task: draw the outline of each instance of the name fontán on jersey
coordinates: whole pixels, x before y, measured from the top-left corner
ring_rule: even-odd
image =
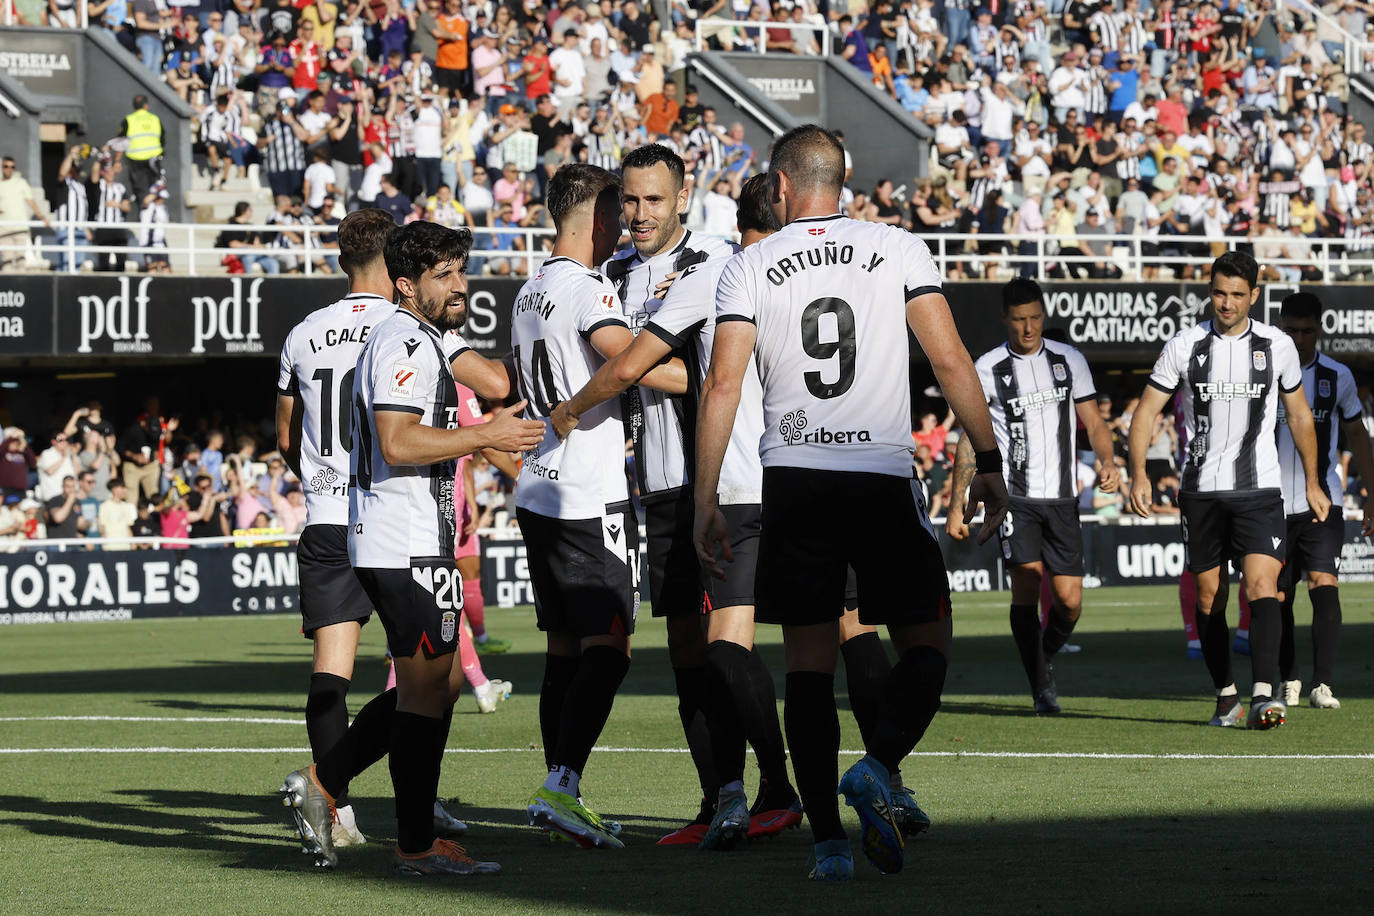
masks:
[[[1068,386],[1058,386],[1052,388],[1048,388],[1010,399],[1006,404],[1007,411],[1017,417],[1029,412],[1037,412],[1051,405],[1062,402],[1068,398]]]
[[[775,286],[781,286],[788,278],[812,268],[841,265],[849,265],[855,261],[854,246],[846,244],[842,246],[833,241],[826,241],[823,245],[792,253],[779,259],[765,272],[770,283]],[[867,262],[859,261],[858,268],[870,273],[874,270],[886,259],[882,256],[875,253],[868,256]]]
[[[830,430],[825,427],[819,427],[807,433],[808,421],[804,410],[799,409],[785,413],[779,424],[779,431],[786,445],[811,444],[840,445],[854,443],[872,442],[870,430]]]
[[[556,306],[555,302],[547,301],[547,290],[539,290],[539,291],[518,296],[512,313],[517,316],[530,311],[536,312],[542,319],[547,320]]]

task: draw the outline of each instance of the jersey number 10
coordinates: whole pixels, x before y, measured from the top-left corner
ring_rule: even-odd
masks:
[[[329,367],[320,367],[311,378],[320,384],[320,426],[318,444],[321,457],[332,457],[337,442],[341,452],[346,453],[352,448],[351,422],[352,418],[351,398],[355,369],[348,369],[340,378],[336,395],[333,383],[334,369]],[[338,439],[335,439],[336,416]]]

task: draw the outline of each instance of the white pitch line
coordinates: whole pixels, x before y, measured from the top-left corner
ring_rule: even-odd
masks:
[[[93,715],[77,716],[54,715],[56,716],[22,716],[0,717],[0,722],[39,722],[43,721],[64,722],[140,722],[163,723],[222,723],[304,725],[305,719],[238,717],[170,717]]]
[[[917,751],[909,756],[932,758],[1053,759],[1132,760],[1254,760],[1309,761],[1374,760],[1374,753],[1352,754],[1240,754],[1069,752],[960,751]],[[81,753],[110,754],[309,754],[309,747],[183,747],[154,746],[150,747],[86,747],[0,748],[0,755],[61,754]],[[596,752],[620,754],[687,754],[686,748],[595,747]],[[530,753],[542,750],[536,747],[502,748],[446,748],[448,754],[487,754]],[[861,755],[863,750],[840,750],[841,755]]]

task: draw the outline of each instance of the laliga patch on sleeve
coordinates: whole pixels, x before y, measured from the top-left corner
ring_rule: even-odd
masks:
[[[400,397],[408,399],[414,397],[415,393],[418,370],[414,367],[401,362],[395,362],[391,369],[391,380],[389,390],[391,396]]]
[[[603,294],[600,298],[600,305],[607,310],[614,312],[619,311],[619,302],[617,297],[612,294]]]

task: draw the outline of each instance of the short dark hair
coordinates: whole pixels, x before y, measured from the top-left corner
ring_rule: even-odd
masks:
[[[764,233],[771,233],[782,229],[781,224],[771,207],[771,184],[766,174],[756,174],[742,183],[737,210],[738,229],[742,232],[752,231]]]
[[[1026,278],[1015,278],[1004,285],[1002,292],[1002,314],[1006,315],[1012,307],[1026,304],[1037,303],[1044,307],[1044,297],[1042,289],[1035,280]]]
[[[660,163],[665,165],[674,179],[675,190],[680,190],[685,181],[685,167],[683,159],[675,152],[662,144],[655,143],[640,146],[625,155],[621,167],[622,176],[628,169],[637,168],[648,169]]]
[[[1300,319],[1311,319],[1320,323],[1323,307],[1320,298],[1311,292],[1297,292],[1287,296],[1282,300],[1280,313],[1280,317]]]
[[[1259,267],[1253,256],[1240,251],[1227,251],[1214,260],[1211,272],[1213,278],[1219,275],[1238,278],[1246,281],[1250,289],[1254,290],[1258,287]]]
[[[559,168],[550,180],[546,194],[547,209],[556,226],[560,226],[567,215],[588,201],[595,201],[609,189],[619,190],[620,178],[615,174],[597,166],[584,163],[572,163]]]
[[[843,145],[828,129],[815,124],[804,124],[787,132],[774,143],[770,157],[769,174],[786,173],[791,183],[800,189],[834,191],[837,197],[844,183],[845,165]]]
[[[365,208],[346,215],[337,227],[340,266],[347,274],[366,266],[382,256],[388,239],[397,227],[391,214],[378,208]]]
[[[441,264],[456,261],[465,267],[473,240],[471,232],[466,226],[456,230],[423,219],[398,228],[388,236],[384,248],[384,255],[389,276],[394,282],[402,276],[416,282],[423,273]]]

